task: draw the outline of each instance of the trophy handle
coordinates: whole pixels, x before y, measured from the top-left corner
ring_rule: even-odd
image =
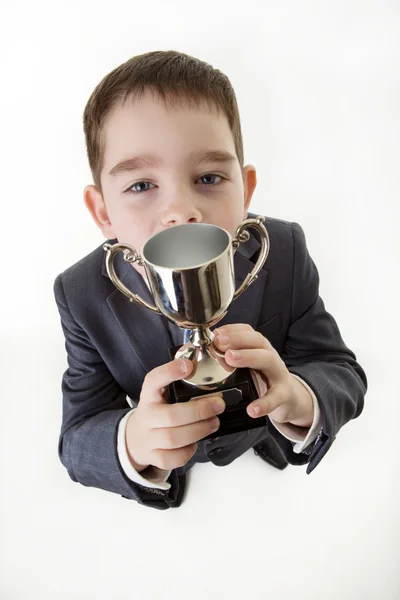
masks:
[[[137,262],[141,267],[144,264],[142,259],[133,247],[122,243],[111,244],[105,243],[102,248],[106,251],[106,266],[109,277],[114,284],[129,300],[149,309],[159,314],[163,314],[157,307],[150,304],[144,300],[138,295],[130,291],[120,280],[116,273],[114,265],[114,259],[117,253],[122,251],[124,254],[124,260],[129,263]]]
[[[247,229],[250,228],[254,228],[259,231],[261,238],[261,248],[259,256],[253,269],[246,277],[242,284],[235,292],[233,300],[239,296],[257,279],[259,271],[260,271],[268,255],[270,246],[268,233],[263,223],[265,219],[262,215],[254,219],[248,219],[242,222],[236,230],[235,237],[232,243],[235,252],[241,243],[246,241],[251,237]]]

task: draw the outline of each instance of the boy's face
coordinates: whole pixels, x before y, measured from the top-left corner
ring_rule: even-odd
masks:
[[[247,217],[247,211],[256,183],[256,171],[251,165],[241,169],[235,150],[233,137],[226,116],[209,110],[206,106],[197,109],[187,106],[167,109],[157,97],[148,92],[143,98],[119,107],[112,112],[105,127],[105,148],[104,165],[101,176],[103,196],[95,185],[88,185],[84,191],[85,203],[104,236],[131,245],[140,253],[145,242],[153,235],[169,227],[187,223],[211,223],[222,227],[233,235],[240,222]]]

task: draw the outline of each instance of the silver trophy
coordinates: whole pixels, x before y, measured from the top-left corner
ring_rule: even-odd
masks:
[[[214,335],[210,328],[218,323],[226,314],[231,303],[255,281],[269,253],[269,236],[263,223],[264,217],[260,216],[254,219],[247,219],[238,226],[233,240],[229,232],[215,225],[199,223],[179,225],[164,230],[156,234],[145,243],[139,255],[133,247],[124,243],[104,244],[107,271],[112,282],[129,300],[164,316],[181,328],[190,330],[189,341],[183,345],[169,349],[171,358],[186,358],[193,362],[192,372],[184,379],[168,386],[169,402],[187,401],[215,391],[221,393],[226,403],[226,410],[220,416],[219,436],[264,425],[266,421],[264,417],[254,419],[247,415],[246,406],[258,396],[250,371],[243,368],[235,369],[226,363],[224,355],[214,344]],[[117,276],[114,266],[114,258],[118,252],[123,252],[125,261],[137,264],[144,267],[155,305],[151,305],[126,287]],[[239,288],[235,291],[234,254],[241,243],[250,239],[248,228],[254,228],[260,233],[261,249],[256,263]]]

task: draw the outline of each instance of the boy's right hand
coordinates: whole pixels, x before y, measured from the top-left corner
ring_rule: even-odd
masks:
[[[197,442],[218,429],[220,423],[216,415],[222,413],[225,408],[225,402],[217,395],[186,402],[168,403],[165,393],[166,386],[190,374],[193,367],[191,361],[184,359],[177,359],[153,369],[147,374],[144,380],[138,406],[128,419],[126,430],[126,444],[130,460],[137,472],[141,472],[150,465],[169,470],[185,465],[197,450]]]

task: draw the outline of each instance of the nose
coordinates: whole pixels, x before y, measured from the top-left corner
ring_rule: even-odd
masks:
[[[161,219],[162,223],[165,227],[185,224],[188,223],[196,223],[201,222],[203,218],[200,210],[191,202],[189,197],[181,196],[174,198],[168,203],[163,212]]]

